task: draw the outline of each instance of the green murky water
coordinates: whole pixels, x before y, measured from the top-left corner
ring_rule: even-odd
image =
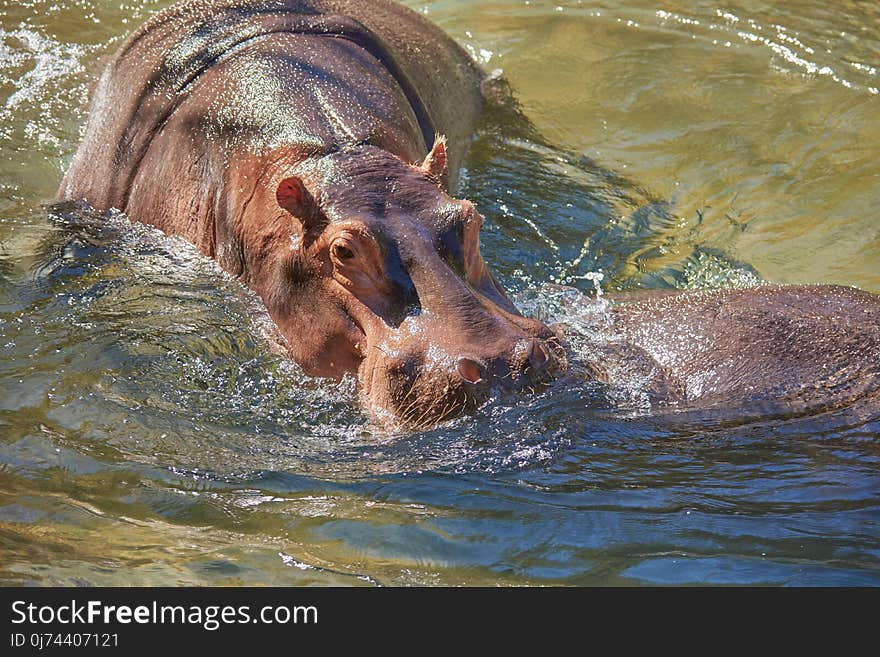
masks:
[[[264,322],[252,298],[186,245],[124,222],[103,229],[71,230],[45,211],[77,141],[97,61],[165,2],[0,0],[0,581],[7,584],[611,584],[672,583],[880,584],[880,421],[841,425],[829,419],[670,429],[643,414],[591,410],[588,389],[552,388],[541,396],[494,405],[453,425],[390,442],[373,435],[353,402],[353,383],[312,380],[265,348]],[[620,2],[445,1],[408,3],[448,30],[490,70],[501,67],[545,143],[536,143],[494,117],[474,146],[463,189],[486,216],[486,258],[522,302],[553,314],[533,292],[554,281],[591,291],[590,272],[603,271],[605,289],[733,286],[764,280],[781,283],[834,282],[880,292],[880,225],[876,210],[880,177],[880,9],[876,2],[624,0]]]

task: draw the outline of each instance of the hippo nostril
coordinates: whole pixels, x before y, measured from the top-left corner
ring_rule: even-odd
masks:
[[[484,369],[482,365],[470,358],[462,357],[457,361],[457,369],[459,374],[463,380],[469,383],[474,384],[480,383],[484,377]]]
[[[531,366],[536,370],[540,370],[544,369],[550,359],[550,355],[546,347],[543,343],[533,339],[528,351],[528,359]]]

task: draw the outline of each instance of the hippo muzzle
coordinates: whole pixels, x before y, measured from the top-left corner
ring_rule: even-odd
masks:
[[[566,364],[566,356],[556,335],[541,323],[493,306],[484,300],[483,318],[476,322],[474,312],[438,313],[427,311],[409,317],[398,326],[381,328],[374,340],[368,340],[368,351],[358,372],[364,404],[374,418],[388,424],[410,428],[425,428],[476,409],[495,392],[537,391],[546,385]],[[462,322],[468,323],[468,330],[459,330]]]

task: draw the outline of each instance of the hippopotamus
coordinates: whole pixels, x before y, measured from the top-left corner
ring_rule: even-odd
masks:
[[[566,362],[556,334],[543,323],[521,316],[486,265],[478,246],[482,216],[470,202],[453,197],[461,164],[481,111],[484,74],[460,46],[417,13],[388,0],[201,0],[180,3],[157,14],[132,34],[108,62],[96,86],[86,131],[58,191],[58,200],[84,200],[100,211],[114,208],[137,220],[184,238],[259,295],[284,338],[287,355],[313,376],[335,377],[354,373],[371,414],[419,426],[436,422],[477,404],[497,382],[513,389],[539,386]]]
[[[759,419],[807,417],[846,408],[851,418],[880,418],[880,300],[876,295],[849,287],[822,285],[764,285],[756,287],[706,290],[658,290],[618,293],[605,304],[593,301],[589,335],[579,337],[580,364],[590,379],[626,388],[649,399],[652,411],[659,416],[684,415],[681,411],[693,410],[725,422],[741,422]],[[580,315],[576,307],[569,309],[573,318]]]
[[[560,329],[521,315],[488,267],[480,251],[481,214],[472,203],[455,197],[461,166],[481,112],[487,77],[455,41],[415,12],[387,0],[200,0],[180,3],[157,14],[131,35],[107,64],[97,84],[85,133],[58,191],[57,200],[85,200],[100,211],[119,209],[129,217],[186,239],[260,296],[283,337],[286,354],[309,374],[326,377],[356,375],[365,405],[375,418],[411,427],[430,426],[479,406],[495,389],[536,390],[566,371],[569,358]],[[777,288],[771,291],[661,296],[615,307],[612,320],[624,343],[597,351],[588,370],[599,379],[628,368],[646,372],[654,398],[665,404],[696,403],[717,393],[743,400],[774,395],[774,379],[798,390],[826,375],[818,389],[824,396],[836,394],[834,372],[849,363],[851,347],[872,353],[871,364],[850,372],[857,380],[877,380],[878,303],[871,294],[816,288]]]

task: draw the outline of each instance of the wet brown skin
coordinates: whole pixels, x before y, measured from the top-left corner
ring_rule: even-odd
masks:
[[[287,354],[310,374],[330,377],[357,374],[367,407],[378,420],[410,427],[428,426],[476,406],[497,386],[515,390],[538,387],[566,364],[555,333],[539,322],[522,317],[493,278],[479,251],[481,217],[473,205],[450,196],[481,109],[483,74],[457,44],[417,14],[388,0],[202,0],[178,4],[158,14],[128,38],[107,66],[95,90],[86,134],[60,187],[57,200],[86,200],[99,210],[118,209],[169,234],[183,236],[260,295],[286,341]]]
[[[415,13],[386,0],[204,1],[180,4],[157,15],[132,35],[109,63],[97,87],[85,136],[59,189],[58,200],[84,199],[100,210],[119,208],[130,217],[187,239],[258,293],[286,339],[287,354],[311,374],[334,377],[356,373],[366,406],[379,421],[414,428],[429,426],[479,405],[494,386],[523,391],[538,388],[567,366],[558,335],[539,322],[521,316],[487,269],[479,249],[480,214],[469,202],[453,198],[460,163],[480,112],[482,73],[452,40]],[[643,374],[653,400],[662,404],[709,405],[778,404],[802,408],[842,403],[878,386],[878,302],[875,296],[851,290],[818,287],[653,295],[646,299],[620,299],[608,317],[619,340],[596,351],[589,367],[596,377],[612,380],[623,370]]]
[[[612,337],[591,350],[589,366],[596,378],[608,381],[639,381],[656,405],[681,409],[726,409],[731,420],[759,417],[809,415],[845,408],[851,410],[859,421],[880,417],[880,299],[877,295],[841,286],[784,286],[768,285],[754,288],[698,291],[655,291],[615,295],[601,333]]]

